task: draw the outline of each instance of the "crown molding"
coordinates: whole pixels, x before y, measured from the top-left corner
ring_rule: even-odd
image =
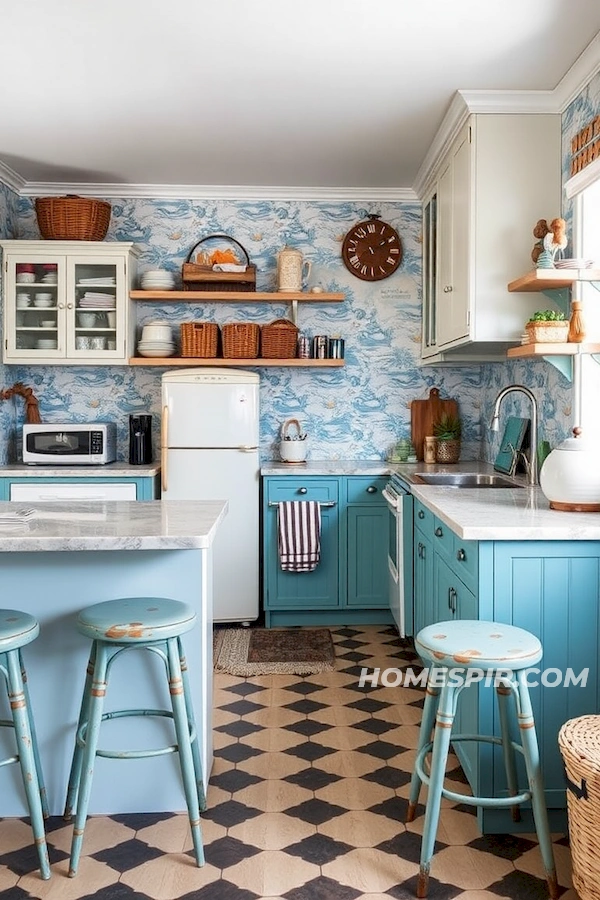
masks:
[[[446,148],[452,141],[470,114],[470,111],[460,91],[454,92],[454,94],[440,126],[417,174],[413,187],[416,195],[422,198],[425,192],[425,188],[435,166]]]
[[[502,114],[521,113],[536,114],[553,113],[557,114],[561,111],[554,91],[550,90],[530,91],[520,90],[504,91],[494,90],[490,91],[472,90],[459,91],[471,113],[493,113]]]
[[[22,192],[26,184],[25,180],[7,165],[0,160],[0,182],[20,195]]]
[[[103,184],[38,182],[27,182],[19,192],[21,196],[57,196],[72,193],[82,196],[109,198],[181,199],[198,200],[262,200],[349,201],[371,202],[378,201],[417,203],[419,200],[413,189],[393,187],[313,187],[285,186],[202,185]]]
[[[561,114],[577,96],[586,88],[589,83],[600,71],[600,31],[573,64],[558,84],[554,92],[556,96],[559,110]]]

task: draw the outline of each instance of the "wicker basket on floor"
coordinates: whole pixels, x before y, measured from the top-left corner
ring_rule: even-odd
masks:
[[[582,900],[600,900],[600,715],[587,715],[567,721],[559,731],[558,741],[565,768],[567,783],[567,799],[570,843],[573,871],[573,885]]]
[[[220,332],[218,324],[207,322],[190,322],[181,324],[180,328],[181,336],[181,357],[212,358],[218,357]]]
[[[259,349],[260,329],[259,325],[252,323],[229,323],[222,326],[223,358],[257,358],[259,354]]]
[[[69,240],[102,241],[107,233],[111,214],[111,205],[106,201],[69,195],[64,197],[37,198],[35,202],[36,215],[42,238],[52,240]]]
[[[282,359],[295,358],[297,354],[298,327],[291,321],[284,319],[278,319],[262,327],[261,332],[261,353],[263,358],[277,358]]]

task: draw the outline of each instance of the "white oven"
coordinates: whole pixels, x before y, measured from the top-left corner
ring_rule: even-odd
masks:
[[[389,583],[388,594],[390,608],[402,639],[412,632],[413,563],[412,558],[413,534],[413,522],[412,511],[413,499],[406,486],[396,475],[392,475],[390,480],[382,492],[389,510],[388,579]]]

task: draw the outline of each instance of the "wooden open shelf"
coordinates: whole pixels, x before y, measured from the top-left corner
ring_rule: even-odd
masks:
[[[536,269],[508,283],[508,292],[538,292],[568,288],[576,281],[600,281],[600,269],[565,269]]]
[[[557,356],[573,356],[581,354],[600,354],[600,344],[582,343],[530,343],[508,349],[507,356],[515,358]]]
[[[327,368],[344,367],[345,359],[302,359],[298,358],[284,359],[264,359],[260,358],[242,359],[221,358],[171,357],[160,358],[134,357],[129,359],[129,364],[133,366],[159,366],[168,367],[177,366],[214,367],[218,366],[227,368],[234,367],[312,367]]]
[[[227,291],[222,292],[214,291],[157,291],[135,290],[130,292],[131,300],[158,301],[186,301],[191,302],[196,301],[219,302],[223,303],[234,302],[243,302],[248,304],[269,302],[276,303],[284,303],[294,301],[300,301],[309,303],[340,302],[345,299],[345,295],[341,293],[281,292]]]

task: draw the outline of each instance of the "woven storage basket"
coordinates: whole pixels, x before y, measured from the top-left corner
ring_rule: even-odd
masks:
[[[217,358],[219,347],[219,327],[216,323],[202,322],[181,323],[180,329],[181,337],[181,357]]]
[[[573,884],[581,900],[600,900],[600,715],[587,715],[567,721],[559,731],[558,741],[564,764],[567,780],[567,800]]]
[[[111,212],[111,205],[105,201],[68,195],[64,197],[37,198],[35,202],[36,215],[41,235],[45,239],[56,240],[102,241],[108,230]]]
[[[541,321],[537,322],[528,322],[526,325],[526,331],[529,336],[529,343],[566,343],[568,335],[569,325],[569,321]]]
[[[284,319],[278,319],[262,327],[261,332],[261,353],[263,358],[277,358],[282,359],[295,358],[297,354],[297,349],[298,327],[291,321]]]
[[[256,266],[250,264],[249,256],[245,248],[235,239],[225,234],[214,234],[201,239],[192,249],[188,255],[187,261],[183,264],[182,271],[183,289],[193,291],[217,291],[221,292],[240,291],[256,291]],[[218,239],[233,243],[242,251],[246,266],[246,272],[225,272],[215,271],[212,266],[191,262],[194,254],[201,245],[207,241],[212,241]]]
[[[259,350],[260,329],[257,324],[249,323],[229,323],[222,326],[223,358],[258,358]]]

